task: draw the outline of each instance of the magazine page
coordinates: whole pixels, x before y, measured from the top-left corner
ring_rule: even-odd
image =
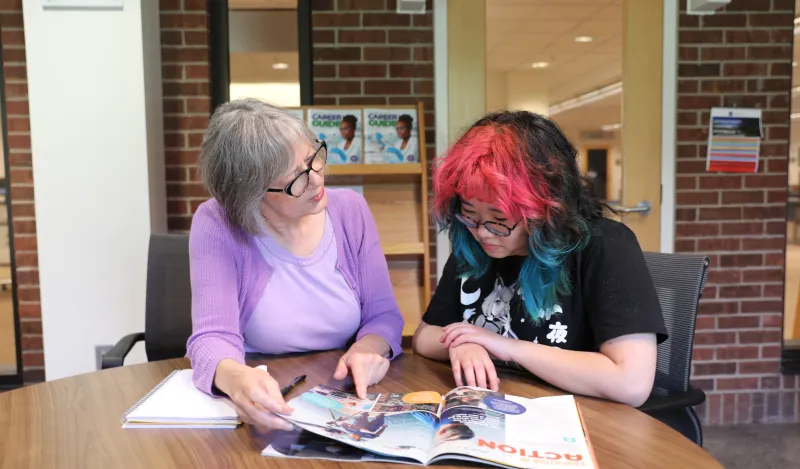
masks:
[[[416,109],[369,109],[364,109],[365,123],[364,129],[365,141],[365,164],[419,163],[419,146]]]
[[[297,430],[289,432],[283,431],[275,432],[275,436],[270,443],[262,452],[262,456],[285,458],[312,459],[319,459],[352,462],[378,462],[383,461],[418,465],[418,462],[410,459],[380,455],[304,430]]]
[[[521,468],[582,467],[595,468],[593,457],[584,434],[577,406],[572,395],[529,399],[498,393],[483,389],[461,387],[448,393],[436,431],[434,447],[428,455],[431,460],[452,458],[473,457],[490,463]]]
[[[362,112],[358,109],[323,109],[309,108],[307,115],[307,124],[310,130],[316,135],[318,139],[326,141],[328,150],[328,164],[357,164],[362,162],[363,149],[362,126]]]
[[[382,395],[371,393],[365,401],[354,395],[325,386],[317,386],[288,402],[294,410],[292,414],[282,417],[303,429],[346,444],[380,454],[412,459],[423,464],[431,448],[438,419],[436,414],[442,399],[441,394],[428,392]]]

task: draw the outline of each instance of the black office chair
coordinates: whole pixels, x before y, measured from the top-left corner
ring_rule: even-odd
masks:
[[[657,368],[654,386],[651,396],[639,409],[673,428],[702,447],[702,431],[699,419],[693,407],[705,402],[705,392],[690,385],[691,362],[698,304],[706,282],[709,264],[709,258],[702,255],[672,254],[645,252],[645,257],[661,306],[669,338],[658,346]]]
[[[186,343],[192,332],[191,305],[191,290],[189,269],[188,234],[153,234],[150,238],[147,269],[145,319],[145,332],[134,333],[125,336],[109,351],[104,355],[101,367],[105,369],[122,366],[126,356],[137,342],[144,340],[147,359],[151,361],[184,357],[186,353]]]

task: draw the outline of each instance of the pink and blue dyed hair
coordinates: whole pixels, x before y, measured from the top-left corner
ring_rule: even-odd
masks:
[[[432,177],[432,211],[441,229],[448,229],[460,277],[482,276],[492,261],[466,227],[453,217],[461,207],[461,200],[476,199],[490,204],[502,211],[512,223],[523,220],[516,229],[524,229],[528,234],[529,253],[523,264],[519,277],[523,299],[529,316],[538,321],[556,304],[558,295],[570,293],[571,283],[566,262],[570,253],[583,248],[590,237],[589,220],[603,216],[604,206],[592,193],[578,168],[576,150],[556,125],[543,116],[521,111],[488,114],[478,121],[455,142],[444,157],[438,160]]]

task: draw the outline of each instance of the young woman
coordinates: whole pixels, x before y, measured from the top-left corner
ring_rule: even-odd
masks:
[[[498,390],[498,382],[493,359],[521,367],[566,392],[606,398],[638,407],[651,393],[655,373],[657,344],[667,338],[659,302],[637,238],[625,225],[605,217],[603,205],[594,197],[578,171],[575,149],[554,123],[539,115],[521,111],[490,114],[473,125],[438,163],[433,176],[433,209],[441,227],[448,229],[453,249],[433,298],[414,337],[414,351],[431,359],[450,360],[457,385],[465,384]]]

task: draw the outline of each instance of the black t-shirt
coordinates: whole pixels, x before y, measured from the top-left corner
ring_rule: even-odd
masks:
[[[526,312],[518,283],[518,275],[525,258],[520,256],[492,260],[491,266],[481,278],[459,279],[456,259],[451,255],[447,262],[433,298],[423,318],[426,323],[439,326],[465,321],[508,337],[578,351],[598,351],[602,343],[620,336],[637,333],[656,333],[658,343],[664,342],[667,336],[661,309],[642,251],[634,234],[623,224],[613,220],[603,218],[593,221],[590,239],[584,249],[568,256],[566,260],[572,287],[571,295],[558,297],[556,305],[544,315],[544,321],[533,321]]]

